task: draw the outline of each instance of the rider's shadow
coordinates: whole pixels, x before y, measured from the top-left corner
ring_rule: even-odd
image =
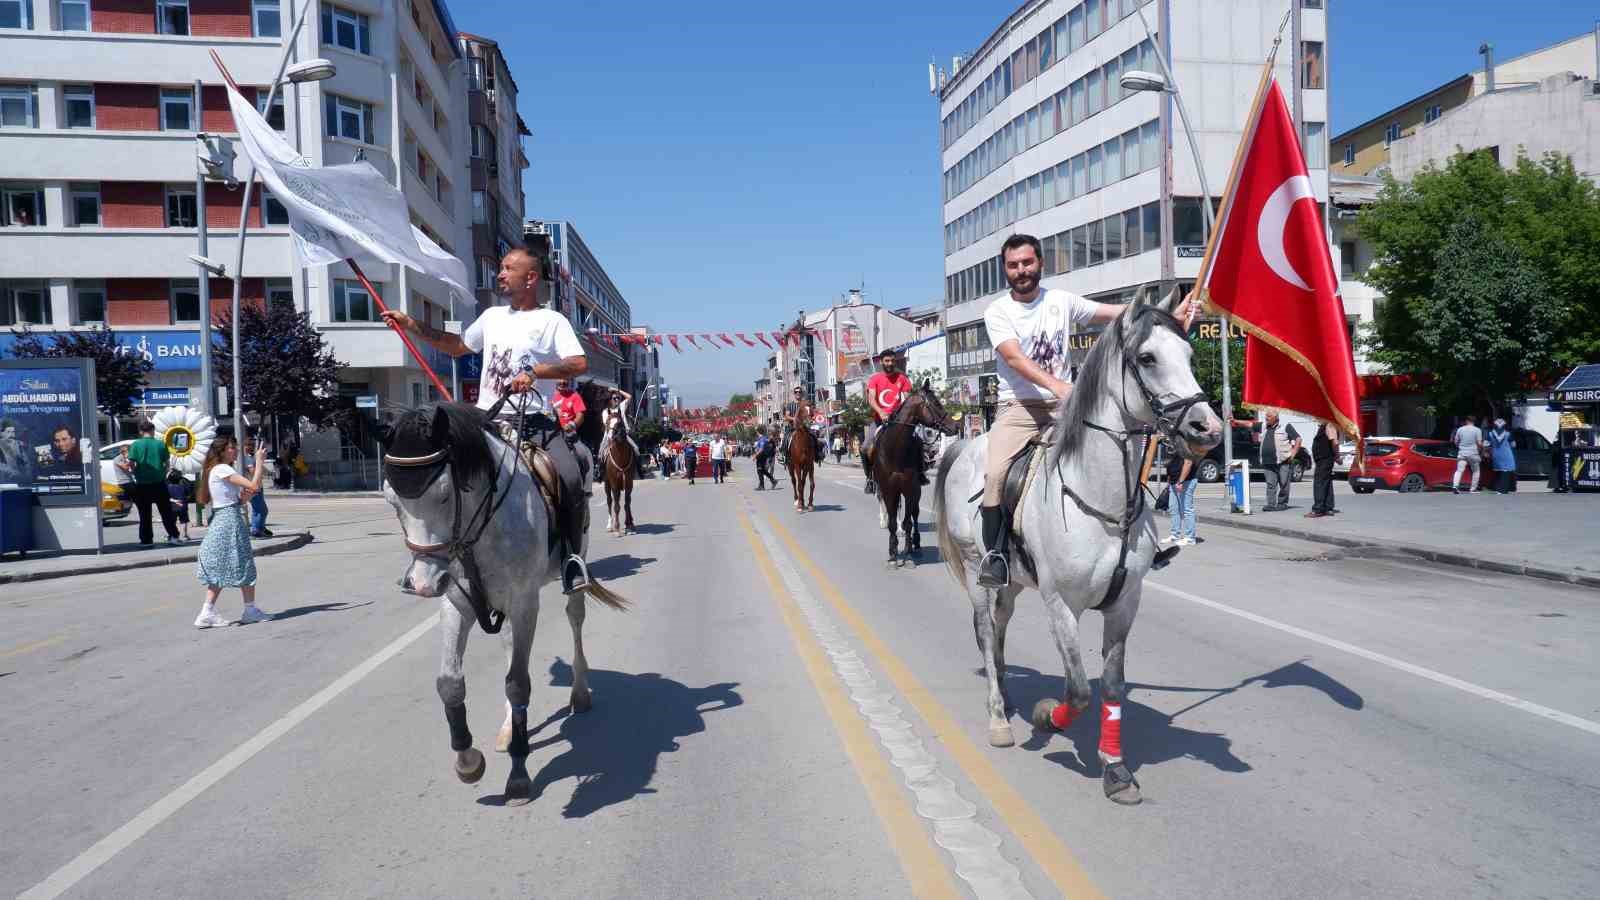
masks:
[[[550,785],[571,777],[577,783],[563,811],[564,818],[581,818],[606,807],[655,790],[649,787],[657,768],[659,755],[679,750],[680,739],[705,731],[704,714],[743,705],[734,681],[693,688],[656,673],[633,674],[592,668],[588,676],[595,704],[591,712],[562,718],[559,737],[548,738],[535,746],[544,746],[564,739],[570,747],[544,765],[534,776],[533,795],[536,801]],[[550,666],[551,686],[571,687],[573,672],[570,664],[559,658]]]
[[[638,557],[624,553],[589,561],[587,565],[591,575],[598,578],[613,579],[626,578],[638,573],[646,566],[657,561],[656,557]]]

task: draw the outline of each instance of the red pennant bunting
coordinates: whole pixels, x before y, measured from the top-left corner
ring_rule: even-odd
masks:
[[[695,335],[691,334],[686,334],[682,336],[696,349],[701,349],[695,339]]]
[[[678,335],[674,334],[666,335],[668,341],[676,352],[681,354],[682,352],[681,348],[678,342]]]
[[[771,334],[776,345],[781,348],[785,342],[785,336],[784,332],[774,331]]]
[[[699,336],[707,341],[708,345],[715,349],[721,349],[712,335],[708,333],[703,333]]]
[[[755,332],[757,339],[761,341],[761,343],[771,349],[772,345],[768,341],[766,334],[762,332]]]
[[[744,332],[739,332],[735,334],[746,346],[751,347],[755,346],[754,342],[750,341]]]
[[[730,347],[735,347],[737,346],[732,338],[726,333],[720,333],[719,336],[723,342],[724,342]]]

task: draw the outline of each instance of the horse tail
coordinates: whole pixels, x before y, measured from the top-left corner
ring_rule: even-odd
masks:
[[[632,602],[603,585],[597,580],[592,579],[582,590],[587,594],[588,598],[617,611],[626,612],[631,607]]]
[[[939,463],[935,485],[933,509],[936,520],[938,543],[943,558],[949,570],[959,585],[965,588],[967,583],[964,559],[956,545],[949,529],[949,518],[946,513],[945,502],[948,476],[965,443],[959,441],[946,450]]]

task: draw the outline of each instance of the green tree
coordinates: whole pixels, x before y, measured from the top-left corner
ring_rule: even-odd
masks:
[[[853,395],[848,397],[840,414],[838,420],[850,435],[858,437],[863,435],[865,427],[874,417],[870,407],[864,397],[859,395]]]
[[[666,431],[660,422],[653,420],[642,421],[635,424],[634,437],[642,452],[650,453],[657,447],[666,436]]]
[[[947,414],[960,418],[977,411],[977,407],[962,401],[956,379],[946,379],[938,369],[928,368],[914,371],[909,373],[914,386],[920,388],[925,381],[930,384],[943,405]]]
[[[1192,365],[1196,379],[1201,389],[1220,412],[1222,395],[1221,339],[1217,338],[1202,338],[1198,330],[1190,338],[1193,349]],[[1245,359],[1245,341],[1241,336],[1229,339],[1229,365],[1231,409],[1236,417],[1240,412]]]
[[[347,365],[336,358],[320,332],[310,324],[308,315],[295,310],[292,305],[277,303],[264,310],[257,303],[241,307],[241,375],[243,380],[241,406],[267,416],[302,417],[318,429],[336,424],[346,410],[339,400],[337,373]],[[217,343],[213,370],[220,385],[232,386],[232,321],[226,315],[217,321],[215,329]]]
[[[729,409],[737,409],[754,404],[754,396],[750,393],[736,393],[731,395],[727,405]]]
[[[1574,365],[1600,358],[1600,189],[1576,172],[1569,157],[1551,153],[1538,162],[1521,157],[1507,170],[1485,152],[1455,154],[1443,167],[1427,166],[1407,184],[1388,179],[1377,202],[1362,212],[1357,223],[1360,234],[1372,244],[1376,261],[1365,279],[1386,296],[1360,338],[1371,359],[1398,372],[1435,373],[1438,377],[1429,393],[1437,407],[1463,403],[1491,409],[1521,392],[1523,376],[1541,369]]]
[[[153,361],[118,344],[112,332],[105,325],[93,330],[57,333],[46,336],[32,332],[24,325],[12,346],[11,355],[18,359],[59,358],[86,358],[95,361],[96,398],[98,409],[113,420],[133,414],[135,398],[140,398],[146,383],[146,376],[154,367]]]

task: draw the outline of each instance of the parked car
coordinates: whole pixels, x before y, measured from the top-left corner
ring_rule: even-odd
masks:
[[[1339,446],[1333,468],[1334,477],[1343,476],[1348,476],[1354,465],[1356,454],[1356,446],[1354,442],[1342,441]]]
[[[1353,491],[1360,494],[1370,493],[1379,488],[1392,489],[1402,492],[1414,492],[1451,485],[1456,467],[1456,450],[1451,442],[1439,440],[1402,437],[1370,438],[1365,445],[1364,471],[1360,474],[1351,474],[1348,479]]]
[[[127,496],[127,487],[132,481],[131,474],[123,470],[118,464],[133,440],[124,440],[100,448],[98,454],[101,494],[100,508],[103,521],[128,516],[133,506]]]
[[[1260,436],[1251,428],[1246,426],[1233,426],[1232,449],[1234,459],[1252,459],[1252,480],[1264,478],[1254,461],[1259,459]],[[1197,476],[1202,483],[1214,483],[1222,481],[1224,464],[1224,444],[1220,441],[1200,462],[1197,469]],[[1313,466],[1306,439],[1302,436],[1303,446],[1293,461],[1292,480],[1297,482],[1303,480],[1305,473]]]
[[[1525,428],[1512,428],[1513,446],[1516,465],[1516,471],[1519,478],[1548,478],[1551,473],[1551,443],[1541,433]]]

